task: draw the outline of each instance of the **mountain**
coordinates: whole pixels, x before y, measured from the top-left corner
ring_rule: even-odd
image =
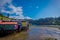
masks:
[[[60,25],[60,17],[55,18],[49,17],[51,18],[41,18],[37,20],[29,20],[30,23],[34,25]]]

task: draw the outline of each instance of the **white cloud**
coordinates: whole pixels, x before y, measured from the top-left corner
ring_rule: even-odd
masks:
[[[4,5],[7,3],[11,4],[12,0],[0,0],[0,10],[3,9],[4,9]]]
[[[10,13],[12,12],[9,11],[1,10],[1,12]]]
[[[33,19],[27,16],[27,17],[24,18],[26,19]]]
[[[19,15],[17,16],[9,16],[10,18],[21,19],[31,19],[31,18],[27,16],[28,17],[24,17],[23,15],[23,11],[22,7],[16,7],[10,4],[8,7],[12,9],[12,11],[7,11],[3,9],[2,8],[1,12],[10,13],[8,14],[16,13],[16,15]]]
[[[19,16],[9,16],[10,18],[21,19],[25,19],[24,15],[23,14],[23,9],[22,8],[24,7],[19,6],[21,7],[17,7],[13,6],[11,2],[13,1],[11,0],[1,0],[0,3],[1,12],[10,13],[10,14],[17,13],[15,14]],[[9,4],[8,7],[12,9],[12,11],[8,11],[4,10],[6,8],[4,6],[7,2]],[[30,17],[26,17],[28,19],[32,19]]]
[[[9,3],[9,4],[13,1],[11,0],[0,0],[1,5],[4,5],[5,3]]]
[[[7,3],[11,4],[12,0],[0,0],[0,6],[3,6]]]
[[[12,8],[12,13],[17,13],[15,14],[20,16],[13,16],[15,17],[11,16],[12,17],[16,19],[33,19],[27,16],[28,17],[24,17],[23,15],[23,11],[22,7],[16,7],[12,5],[10,5],[9,8]]]
[[[12,9],[12,13],[20,14],[24,14],[23,13],[22,7],[16,7],[12,5],[9,5],[11,6],[7,6]]]
[[[22,15],[18,15],[20,16],[10,16],[10,18],[19,19],[24,19],[24,16]]]
[[[18,16],[10,16],[10,18],[22,19],[24,19],[23,12],[23,11],[22,7],[16,7],[11,4],[8,6],[8,7],[12,9],[12,11],[7,11],[3,9],[0,11],[2,12],[11,14],[16,13],[16,15],[20,15]]]
[[[22,7],[16,7],[12,5],[9,5],[11,6],[7,6],[13,10],[10,12],[15,13],[17,13],[15,14],[20,16],[14,16],[14,18],[17,19],[24,19],[23,12],[23,11]],[[12,17],[13,17],[13,16],[9,16]]]

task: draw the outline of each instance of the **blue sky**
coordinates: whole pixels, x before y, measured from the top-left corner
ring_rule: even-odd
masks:
[[[20,18],[32,18],[32,19],[46,18],[46,17],[59,17],[60,16],[60,0],[1,0],[1,2],[0,2],[1,4],[0,5],[4,7],[2,9],[0,8],[0,10],[5,10],[5,12],[2,12],[4,15],[6,15],[6,13],[11,13],[12,12],[12,14],[10,15],[12,17],[13,15],[14,17],[19,18],[20,17]],[[18,13],[16,9],[20,10],[21,12]],[[12,9],[14,12],[12,12]],[[19,17],[16,16],[19,16]],[[7,12],[7,11],[9,11]],[[16,15],[16,14],[18,14]],[[4,8],[4,9],[3,9]],[[15,11],[14,10],[15,10]],[[15,12],[16,11],[16,12]]]

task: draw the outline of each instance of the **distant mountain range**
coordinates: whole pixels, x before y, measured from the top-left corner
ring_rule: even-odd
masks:
[[[33,25],[60,25],[60,17],[55,18],[49,17],[51,18],[41,18],[37,20],[29,20],[29,22]]]

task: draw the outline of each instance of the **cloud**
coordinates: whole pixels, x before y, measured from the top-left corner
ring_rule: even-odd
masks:
[[[15,19],[24,19],[23,12],[23,11],[22,7],[16,7],[12,5],[7,6],[12,9],[11,13],[17,13],[15,14],[19,16],[14,16]],[[13,19],[13,16],[9,16],[12,17]]]
[[[3,6],[7,3],[11,4],[12,0],[0,0],[0,6]]]
[[[12,0],[0,0],[0,12],[2,8],[3,9],[5,4],[7,3],[11,4]]]
[[[24,7],[16,7],[12,5],[7,6],[13,10],[11,11],[7,11],[3,9],[0,11],[3,12],[11,14],[15,13],[17,15],[15,16],[9,16],[10,18],[21,19],[33,19],[27,16],[28,17],[24,17],[23,13],[23,9],[22,8]]]
[[[24,18],[26,19],[33,19],[27,16],[27,17]]]
[[[10,16],[10,18],[19,19],[24,19],[24,16],[22,15],[18,15],[20,16]]]
[[[12,4],[12,0],[1,0],[0,3],[0,11],[4,13],[8,13],[11,14],[15,13],[17,15],[13,16],[9,16],[10,18],[21,19],[26,19],[24,18],[28,19],[32,19],[29,17],[25,17],[23,14],[23,7],[22,6],[16,7],[13,5]],[[7,8],[3,6],[7,3],[10,4],[6,6],[11,9],[13,10],[7,10],[6,12],[5,8]]]
[[[12,5],[7,6],[13,10],[11,11],[12,13],[21,14],[22,16],[23,12],[22,7],[16,7]]]
[[[12,13],[9,11],[1,10],[1,12],[8,13]]]
[[[15,19],[24,19],[24,16],[23,16],[23,10],[21,6],[20,7],[15,7],[15,6],[13,6],[12,4],[8,5],[8,8],[12,9],[11,11],[6,11],[5,8],[4,9],[1,9],[1,12],[3,12],[3,13],[9,13],[9,14],[12,14],[15,13],[16,15],[15,16],[10,16],[10,18],[15,18]],[[17,16],[18,15],[18,16]]]

